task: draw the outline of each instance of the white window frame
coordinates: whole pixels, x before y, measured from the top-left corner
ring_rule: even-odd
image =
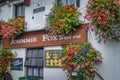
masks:
[[[75,2],[79,0],[61,0],[64,6],[65,5],[71,5],[78,7],[80,7],[80,0],[79,1],[79,5],[77,6],[77,2]],[[70,1],[73,1],[73,4],[70,4]],[[60,0],[57,0],[56,3],[59,1]]]

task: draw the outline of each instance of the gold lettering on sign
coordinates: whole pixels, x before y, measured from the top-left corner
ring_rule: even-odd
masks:
[[[45,66],[48,67],[60,67],[62,64],[61,54],[61,50],[48,50],[50,51],[45,51]]]
[[[49,52],[46,52],[46,59],[50,59],[50,55]]]

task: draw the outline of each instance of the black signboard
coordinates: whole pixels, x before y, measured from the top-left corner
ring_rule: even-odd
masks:
[[[45,7],[41,7],[33,9],[33,13],[37,13],[45,11]]]
[[[11,70],[23,70],[23,58],[14,58],[11,63]]]
[[[0,0],[0,4],[3,3],[4,3],[8,0]]]
[[[49,50],[45,51],[45,66],[48,67],[59,67],[63,64],[60,63],[62,63],[61,54],[61,50]]]

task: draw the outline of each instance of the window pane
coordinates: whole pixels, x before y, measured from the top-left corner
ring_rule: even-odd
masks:
[[[32,62],[31,58],[27,58],[26,65],[31,65],[31,60]]]
[[[38,52],[38,56],[42,58],[43,58],[43,50],[39,50]]]
[[[16,14],[15,12],[17,18],[19,16],[24,16],[25,14],[25,6],[23,4],[19,4],[15,6],[16,8],[16,12],[15,10]]]
[[[38,54],[38,50],[33,50],[33,54],[32,57],[39,57]]]
[[[32,68],[28,68],[28,76],[32,76]]]
[[[76,6],[79,7],[80,7],[80,0],[76,0]]]
[[[22,6],[21,9],[21,16],[24,16],[25,14],[25,6]]]
[[[44,76],[43,75],[43,69],[40,69],[40,77]]]
[[[27,57],[31,57],[32,55],[32,50],[28,50],[27,55]]]
[[[35,61],[38,61],[34,58],[32,59],[30,60],[32,60],[31,63],[32,66],[36,66],[37,62]]]
[[[67,5],[66,0],[62,0],[60,1],[64,4],[62,5],[66,5],[66,3]]]
[[[39,59],[41,58],[37,59],[37,66],[42,67],[43,65],[43,59]]]
[[[74,7],[75,1],[76,0],[61,0],[64,6],[65,5],[73,5]]]
[[[43,67],[43,50],[39,49],[28,49],[26,56],[26,61],[25,65],[27,66],[36,67]]]
[[[74,0],[68,0],[68,5],[74,5]]]
[[[38,72],[40,71],[36,68],[34,68],[34,76],[38,77],[39,76]]]

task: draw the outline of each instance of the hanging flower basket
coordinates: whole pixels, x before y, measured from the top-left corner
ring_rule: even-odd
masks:
[[[94,66],[96,63],[98,64],[102,62],[102,60],[101,53],[100,53],[93,48],[91,47],[89,43],[83,43],[81,44],[73,44],[67,45],[63,47],[63,52],[62,56],[63,54],[62,58],[63,62],[62,60],[62,67],[63,69],[68,71],[70,73],[74,71],[76,71],[80,74],[77,74],[78,77],[81,77],[81,79],[88,80],[93,80],[93,79],[95,75],[95,70],[96,70]]]
[[[51,10],[51,12],[48,16],[48,21],[47,30],[51,31],[49,32],[55,35],[58,34],[70,34],[77,29],[72,25],[75,25],[81,22],[80,20],[79,22],[78,16],[82,14],[81,13],[77,11],[77,8],[73,6],[68,6],[70,5],[63,6],[59,1],[59,4],[58,5],[54,4],[54,6]]]
[[[88,7],[87,13],[85,18],[90,21],[91,21],[92,25],[93,25],[93,29],[91,30],[95,30],[97,35],[98,34],[99,34],[101,39],[111,39],[120,38],[120,6],[118,4],[118,0],[89,0],[88,3],[87,7]]]
[[[7,22],[1,21],[0,23],[0,27],[1,31],[0,34],[2,35],[2,39],[12,38],[12,39],[17,37],[18,36],[23,32],[24,26],[24,18],[23,17],[19,17],[15,19],[11,19]]]
[[[0,79],[2,80],[3,74],[9,71],[10,69],[10,63],[15,56],[11,51],[5,49],[1,49],[3,50],[0,50]]]

